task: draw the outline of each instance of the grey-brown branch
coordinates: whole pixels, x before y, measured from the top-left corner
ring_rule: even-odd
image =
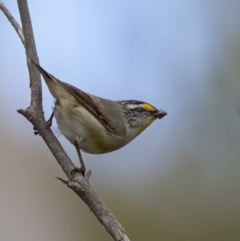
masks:
[[[115,241],[130,241],[121,225],[100,199],[89,183],[88,179],[90,174],[84,177],[79,173],[75,172],[71,173],[75,166],[65,152],[55,136],[52,132],[51,129],[46,126],[46,122],[44,116],[42,104],[42,91],[40,75],[36,68],[34,66],[31,61],[32,59],[38,63],[38,57],[36,49],[33,31],[28,7],[27,0],[18,0],[18,4],[22,25],[22,29],[1,0],[0,1],[0,8],[14,27],[26,50],[26,56],[30,79],[31,95],[31,102],[29,108],[18,110],[18,112],[27,118],[39,132],[41,136],[63,170],[67,176],[69,181],[59,179],[63,182],[70,188],[82,199],[95,215],[99,221],[103,224],[108,233],[112,236]]]

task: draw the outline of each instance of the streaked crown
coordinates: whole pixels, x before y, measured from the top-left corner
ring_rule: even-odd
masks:
[[[147,126],[151,124],[155,119],[164,117],[167,113],[165,111],[159,110],[152,105],[146,102],[134,100],[129,100],[125,101],[117,101],[117,102],[120,106],[123,112],[123,116],[125,117],[127,122],[130,126],[131,128],[135,128],[147,125]]]

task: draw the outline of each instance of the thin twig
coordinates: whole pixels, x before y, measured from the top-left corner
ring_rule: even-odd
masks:
[[[27,118],[39,132],[41,136],[53,154],[59,164],[60,165],[70,181],[66,181],[60,178],[58,178],[76,193],[86,204],[104,226],[108,233],[112,236],[115,241],[130,241],[121,225],[116,219],[103,202],[99,198],[89,183],[90,171],[87,175],[87,178],[83,177],[80,173],[75,172],[71,176],[71,172],[75,167],[52,132],[50,128],[46,126],[46,122],[44,116],[42,106],[42,93],[40,75],[36,68],[32,64],[31,60],[38,62],[38,58],[34,38],[30,16],[27,3],[27,0],[18,0],[18,4],[23,28],[23,38],[20,37],[25,47],[30,78],[31,96],[31,105],[26,109],[17,110],[18,112]],[[0,7],[10,21],[9,16],[16,22],[15,20],[0,0]],[[18,28],[13,25],[18,34],[20,28],[17,23]],[[9,13],[7,16],[6,12]]]
[[[22,29],[21,28],[17,22],[9,11],[5,6],[3,2],[0,0],[0,8],[3,12],[14,28],[15,29],[23,44],[25,47],[25,41]]]

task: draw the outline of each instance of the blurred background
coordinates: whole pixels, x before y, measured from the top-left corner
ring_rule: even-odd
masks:
[[[115,100],[131,99],[144,100],[169,113],[166,117],[153,123],[150,127],[129,145],[115,152],[104,155],[95,155],[83,154],[86,166],[92,171],[90,182],[103,201],[122,224],[131,240],[198,241],[240,241],[240,98],[240,1],[232,0],[155,1],[157,0],[127,1],[92,0],[84,1],[31,1],[29,5],[40,62],[45,69],[60,79],[92,94]],[[0,241],[23,240],[59,240],[82,240],[87,241],[98,240],[111,241],[111,238],[86,206],[74,193],[54,177],[66,177],[41,138],[34,135],[31,124],[15,110],[29,106],[30,96],[29,79],[24,48],[17,34],[4,15],[0,12],[0,92]],[[79,165],[76,150],[61,134],[54,121],[52,129],[75,164]],[[47,120],[50,116],[54,101],[43,81],[43,104]],[[3,1],[20,24],[20,20],[16,1],[7,0]]]

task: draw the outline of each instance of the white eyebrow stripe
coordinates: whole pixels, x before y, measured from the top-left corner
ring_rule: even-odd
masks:
[[[135,104],[130,104],[129,103],[128,108],[133,109],[139,106]]]
[[[145,106],[142,104],[128,104],[128,108],[130,109],[134,109],[140,107],[146,110]]]

